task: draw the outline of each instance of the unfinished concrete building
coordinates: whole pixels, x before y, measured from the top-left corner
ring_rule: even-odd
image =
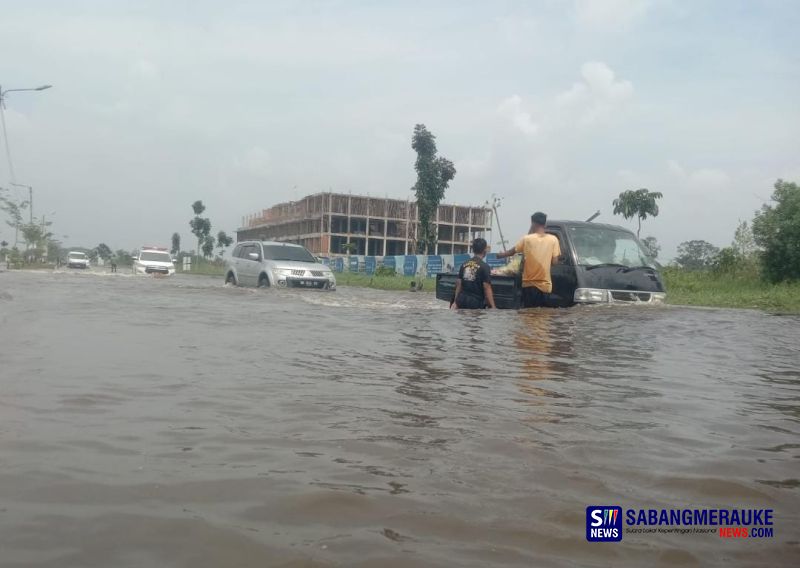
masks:
[[[237,240],[273,240],[301,244],[316,255],[336,255],[345,253],[376,256],[415,254],[418,222],[417,207],[415,201],[331,193],[318,193],[296,201],[279,204],[243,219],[243,227],[237,230]],[[473,238],[481,236],[488,239],[488,234],[491,230],[491,209],[484,207],[471,207],[443,204],[438,207],[436,222],[438,240],[434,254],[453,254],[466,253]]]

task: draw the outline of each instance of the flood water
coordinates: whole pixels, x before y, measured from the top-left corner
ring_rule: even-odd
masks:
[[[342,288],[338,292],[253,290],[222,286],[220,279],[184,276],[166,279],[85,273],[5,272],[0,281],[0,565],[64,567],[281,567],[686,566],[797,566],[800,559],[800,318],[752,311],[610,307],[473,313],[453,313],[431,295]],[[716,534],[625,534],[621,543],[587,543],[584,533],[587,505],[651,508],[774,508],[773,539],[722,539]]]

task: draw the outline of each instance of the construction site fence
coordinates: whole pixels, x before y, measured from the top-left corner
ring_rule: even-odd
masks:
[[[321,258],[322,262],[336,272],[363,273],[369,275],[374,274],[380,266],[394,269],[395,273],[402,276],[421,276],[430,277],[438,273],[457,271],[462,264],[471,258],[471,254],[450,254],[448,255],[410,255],[376,256],[352,255],[348,257],[341,257]],[[489,253],[484,260],[493,268],[503,266],[508,262],[504,259],[498,259],[494,253]]]

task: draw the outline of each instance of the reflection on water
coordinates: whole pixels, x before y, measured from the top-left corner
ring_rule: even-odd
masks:
[[[742,311],[608,308],[454,313],[428,295],[343,288],[334,294],[230,288],[206,278],[148,279],[68,273],[4,273],[0,275],[0,343],[3,347],[0,381],[0,545],[3,566],[457,566],[760,565],[795,565],[798,557],[800,426],[800,319]],[[584,538],[585,506],[601,503],[635,507],[770,507],[776,510],[775,539],[727,543],[716,536],[626,535],[618,546],[588,544]]]

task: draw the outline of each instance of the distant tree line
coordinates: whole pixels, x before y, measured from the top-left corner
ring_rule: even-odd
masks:
[[[767,281],[774,283],[785,281],[800,280],[800,185],[779,179],[775,184],[770,203],[765,204],[756,213],[751,223],[740,221],[729,246],[719,248],[703,240],[691,240],[680,244],[675,262],[679,267],[689,270],[712,270],[719,273],[732,274],[757,273]]]

